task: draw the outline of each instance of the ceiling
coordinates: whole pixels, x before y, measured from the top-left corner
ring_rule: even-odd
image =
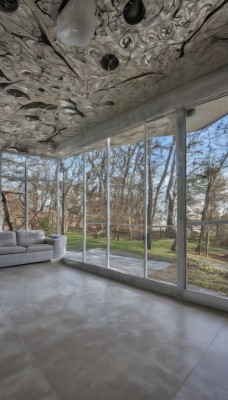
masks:
[[[227,64],[228,52],[227,40],[228,28],[228,2],[212,0],[143,0],[145,14],[141,22],[131,25],[125,20],[124,11],[128,1],[114,0],[96,0],[96,27],[94,36],[86,48],[68,47],[60,42],[56,34],[56,20],[66,2],[49,0],[24,0],[16,7],[17,0],[0,0],[0,57],[0,144],[2,149],[13,150],[35,154],[54,155],[58,145],[113,117],[163,93]],[[102,56],[110,54],[118,58],[114,70],[103,70]],[[16,11],[9,13],[4,8],[7,1],[15,6]],[[131,0],[133,4],[140,0]]]

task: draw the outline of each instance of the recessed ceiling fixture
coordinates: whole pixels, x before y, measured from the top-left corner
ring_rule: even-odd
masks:
[[[146,10],[142,0],[131,0],[126,3],[123,13],[123,16],[126,22],[130,25],[135,25],[142,21],[143,17],[144,18]]]
[[[16,11],[18,8],[20,3],[19,0],[0,0],[0,11],[10,13]]]
[[[63,9],[60,13],[57,19],[56,31],[60,41],[68,46],[86,47],[88,45],[94,34],[96,25],[96,15],[95,17],[96,7],[95,0],[69,0]]]
[[[118,66],[119,65],[119,61],[117,57],[115,55],[111,54],[106,54],[102,57],[101,61],[101,65],[104,70],[111,71],[115,70]]]

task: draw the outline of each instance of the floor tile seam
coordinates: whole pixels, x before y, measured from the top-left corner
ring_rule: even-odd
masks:
[[[184,385],[190,376],[192,375],[199,365],[199,364],[204,357],[206,353],[207,353],[209,349],[215,341],[222,330],[224,326],[226,321],[224,320],[221,325],[220,329],[218,331],[212,339],[203,353],[198,361],[195,365],[190,371],[187,375],[183,382],[180,386],[179,388],[170,399],[170,400],[174,400],[175,398],[175,397]]]
[[[16,326],[13,321],[11,317],[8,317],[8,318],[11,322],[15,330],[15,332],[21,342],[25,347],[31,356],[34,364],[35,366],[38,370],[41,376],[47,381],[50,386],[51,390],[53,391],[56,396],[58,400],[62,400],[62,399],[59,395],[54,388],[52,384],[47,377],[38,363],[29,346],[30,345],[27,345],[23,338],[18,331]]]

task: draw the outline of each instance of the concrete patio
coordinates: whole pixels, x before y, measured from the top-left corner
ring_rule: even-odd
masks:
[[[110,254],[110,268],[125,273],[132,275],[143,276],[144,274],[144,270],[143,259],[136,258],[124,256]],[[89,249],[86,253],[86,261],[88,264],[92,264],[103,267],[106,267],[106,252],[101,249]],[[148,260],[147,266],[148,270],[148,274],[158,270],[165,269],[170,266],[169,262],[158,261],[154,260]],[[82,260],[82,252],[68,251],[64,254],[64,258],[68,259],[72,261],[76,261],[81,262]]]

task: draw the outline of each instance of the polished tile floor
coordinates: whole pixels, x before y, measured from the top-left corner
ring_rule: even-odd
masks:
[[[0,400],[7,400],[169,400],[228,400],[228,320],[225,314],[186,303],[178,302],[170,298],[148,292],[96,276],[59,264],[42,263],[31,265],[0,269]]]

